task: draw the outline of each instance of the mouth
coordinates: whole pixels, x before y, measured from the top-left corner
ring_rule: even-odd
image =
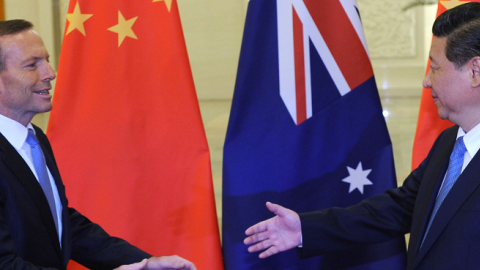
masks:
[[[37,90],[39,91],[34,91],[35,94],[43,95],[47,95],[51,94],[49,92],[51,88],[46,88],[48,89]]]

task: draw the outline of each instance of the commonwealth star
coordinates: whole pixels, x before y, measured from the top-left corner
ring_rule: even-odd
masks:
[[[366,185],[370,185],[374,184],[367,178],[368,175],[371,171],[371,169],[365,170],[363,170],[362,164],[360,161],[356,169],[351,168],[347,166],[347,169],[350,175],[342,180],[344,182],[350,183],[349,193],[350,193],[356,189],[358,189],[362,195],[364,192],[364,186]]]

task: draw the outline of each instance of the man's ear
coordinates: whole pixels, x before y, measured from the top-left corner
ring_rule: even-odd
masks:
[[[480,87],[480,56],[475,56],[470,60],[472,73],[472,79],[471,86],[474,87]]]

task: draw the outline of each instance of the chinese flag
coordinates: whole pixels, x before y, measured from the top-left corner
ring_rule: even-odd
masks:
[[[209,151],[199,109],[176,1],[170,0],[71,0],[69,8],[53,103],[54,107],[49,120],[48,132],[67,191],[70,205],[101,226],[112,235],[120,237],[156,256],[176,254],[195,263],[198,269],[223,269],[221,250],[212,183]]]
[[[438,115],[437,110],[432,98],[430,89],[424,88],[422,94],[418,120],[413,148],[412,163],[412,169],[416,169],[426,157],[435,140],[442,131],[454,124],[449,121],[441,119]],[[469,1],[451,0],[445,1],[438,1],[437,18],[440,14],[449,9],[468,2],[480,2],[480,0]],[[428,73],[430,64],[430,60],[429,59],[426,73]]]

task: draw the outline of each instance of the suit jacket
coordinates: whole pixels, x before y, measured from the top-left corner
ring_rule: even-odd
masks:
[[[445,174],[458,130],[458,125],[444,131],[437,139],[427,157],[418,168],[413,171],[406,179],[401,187],[387,191],[385,194],[374,196],[363,201],[359,204],[345,209],[335,208],[300,215],[303,235],[303,248],[299,249],[299,254],[302,258],[379,242],[388,241],[406,233],[411,233],[407,255],[408,259],[407,269],[423,270],[460,269],[480,269],[480,153],[475,155],[459,177],[440,207],[431,226],[422,247],[421,244],[437,195]]]
[[[53,154],[51,147],[46,136],[39,128],[34,126],[37,137],[44,153],[47,165],[55,180],[63,207],[62,215],[63,229],[61,247],[59,239],[47,200],[39,184],[31,170],[13,146],[0,133],[0,269],[65,269],[69,260],[73,259],[91,269],[112,269],[121,265],[140,261],[151,256],[121,239],[109,236],[99,225],[93,223],[74,209],[68,207],[68,203],[65,193],[65,188],[62,182]]]

